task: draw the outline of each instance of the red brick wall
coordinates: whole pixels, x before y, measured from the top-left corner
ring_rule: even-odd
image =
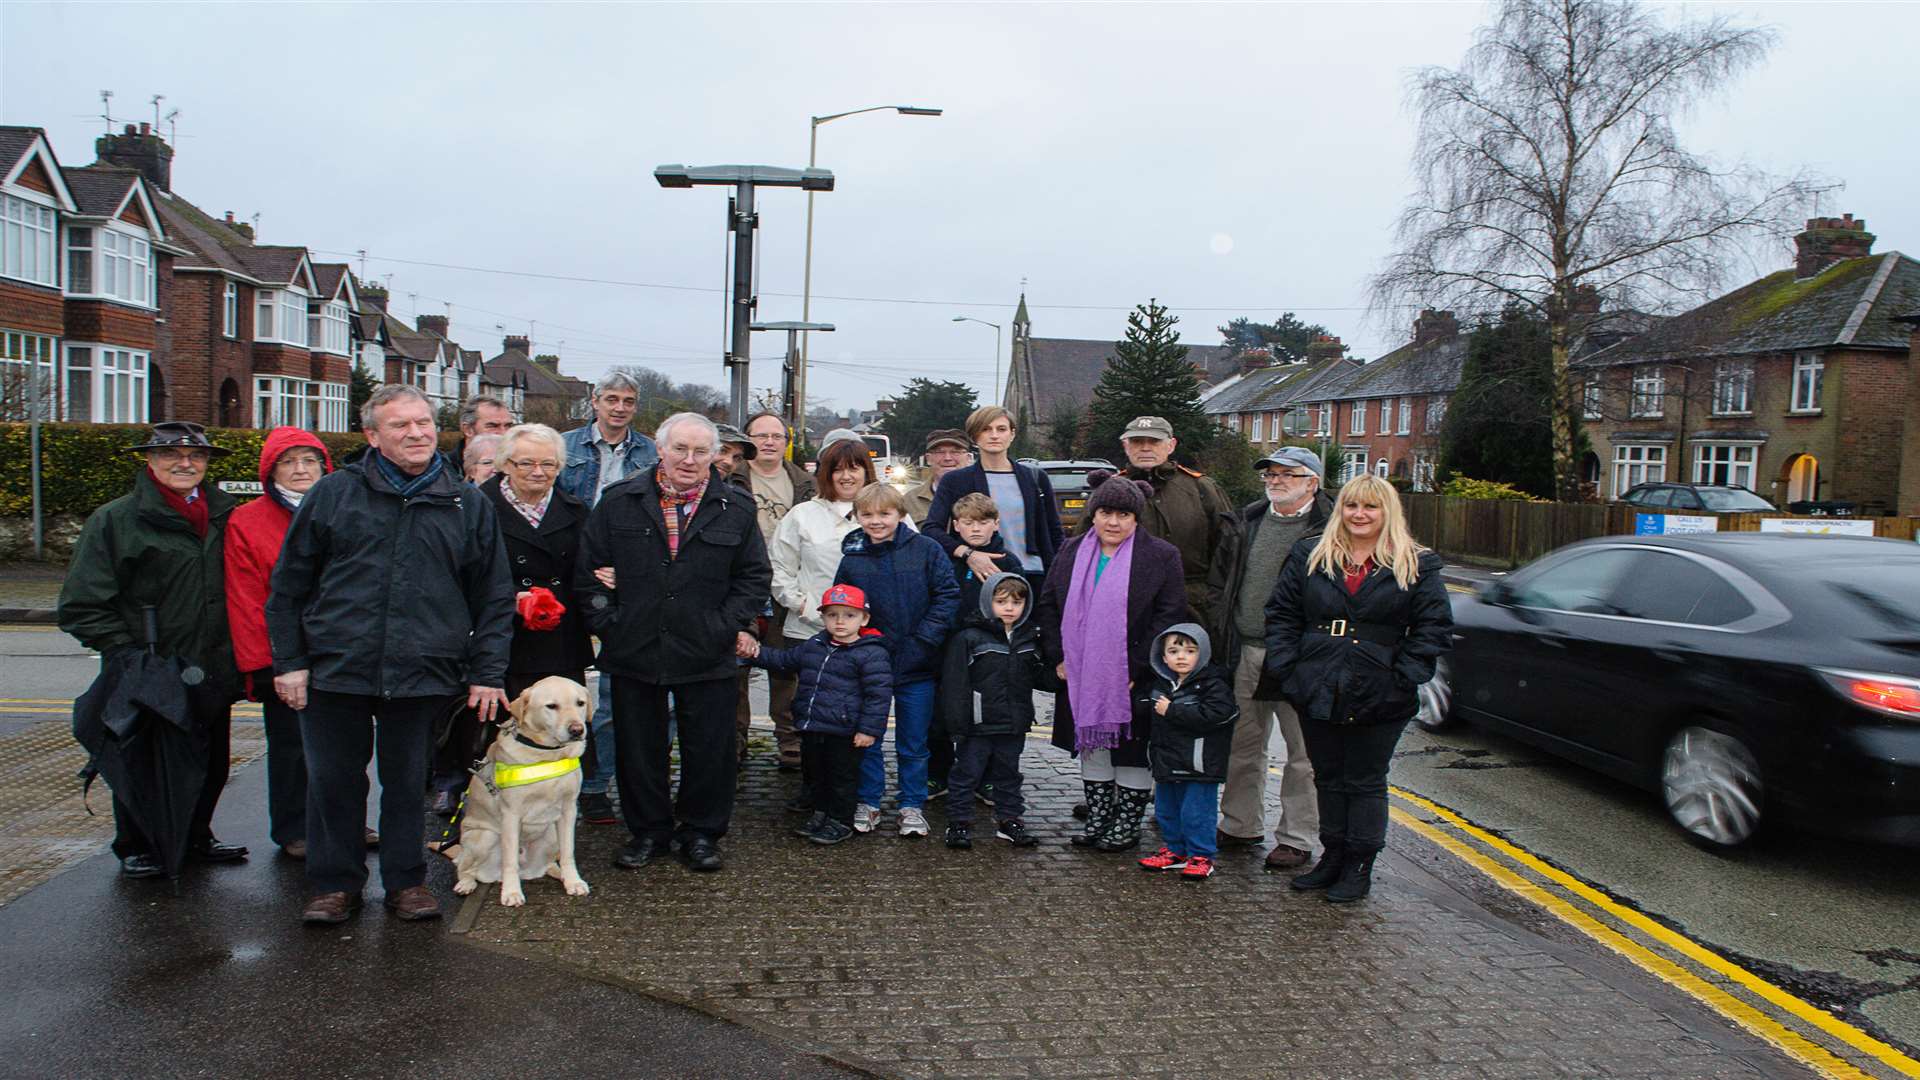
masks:
[[[319,381],[340,383],[349,381],[351,373],[351,362],[349,358],[328,353],[314,352],[312,356],[309,378]]]
[[[251,394],[252,348],[246,336],[250,331],[252,290],[243,284],[240,288],[239,337],[227,338],[222,334],[225,278],[217,274],[185,273],[173,277],[169,328],[172,338],[169,356],[176,411],[181,418],[218,426],[252,427],[252,398]],[[220,390],[230,378],[239,401],[232,415],[224,418],[220,412]]]
[[[1898,499],[1906,400],[1913,380],[1906,356],[1891,353],[1834,351],[1826,356],[1826,410],[1839,409],[1835,459],[1827,465],[1833,498],[1860,502],[1863,511],[1876,513],[1895,509]]]
[[[30,285],[10,280],[0,280],[0,326],[10,329],[59,337],[65,333],[64,302],[59,290]]]
[[[252,371],[258,375],[279,375],[304,379],[312,378],[312,359],[309,350],[287,345],[255,342],[252,347]]]
[[[156,343],[156,315],[152,311],[96,300],[68,300],[65,312],[65,335],[68,339],[151,351]]]
[[[1915,326],[1910,337],[1904,394],[1903,444],[1898,493],[1898,513],[1920,516],[1920,326]]]
[[[1439,432],[1426,429],[1427,404],[1432,395],[1408,396],[1412,403],[1407,435],[1399,433],[1399,398],[1394,399],[1388,433],[1383,434],[1379,414],[1381,399],[1336,402],[1333,431],[1330,436],[1331,456],[1325,464],[1330,477],[1337,479],[1347,451],[1366,447],[1368,472],[1377,472],[1377,464],[1382,457],[1389,462],[1389,476],[1412,477],[1416,455],[1424,452],[1437,463]],[[1350,434],[1354,409],[1364,409],[1364,434]]]

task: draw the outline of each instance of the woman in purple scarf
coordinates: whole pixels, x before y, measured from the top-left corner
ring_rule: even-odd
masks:
[[[1130,689],[1152,680],[1148,649],[1160,631],[1187,618],[1183,570],[1178,548],[1137,529],[1149,485],[1104,473],[1093,473],[1086,513],[1093,527],[1061,548],[1043,585],[1038,607],[1043,649],[1066,689],[1056,696],[1052,741],[1079,756],[1089,812],[1084,832],[1071,843],[1110,852],[1128,850],[1138,845],[1142,818],[1153,787],[1146,755],[1152,710],[1135,710]]]

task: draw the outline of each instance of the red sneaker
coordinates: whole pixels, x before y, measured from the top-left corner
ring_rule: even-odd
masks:
[[[1139,859],[1138,864],[1143,870],[1154,871],[1179,870],[1189,865],[1187,857],[1176,854],[1163,845],[1155,854]]]
[[[1185,861],[1181,873],[1182,880],[1199,881],[1211,876],[1214,870],[1213,860],[1204,856],[1193,856]]]

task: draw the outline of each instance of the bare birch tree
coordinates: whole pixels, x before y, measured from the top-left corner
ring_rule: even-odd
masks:
[[[1561,500],[1578,497],[1575,433],[1581,389],[1568,372],[1579,295],[1590,288],[1614,306],[1656,311],[1712,294],[1730,260],[1760,235],[1781,235],[1806,194],[1805,180],[1774,180],[1747,166],[1721,167],[1681,147],[1672,120],[1760,62],[1773,44],[1773,32],[1720,17],[1671,25],[1631,0],[1505,0],[1481,30],[1459,69],[1427,68],[1413,76],[1410,98],[1419,120],[1414,165],[1417,186],[1396,227],[1396,251],[1372,283],[1376,303],[1388,307],[1443,306],[1484,315],[1516,303],[1548,321],[1555,391],[1551,415],[1556,491]]]

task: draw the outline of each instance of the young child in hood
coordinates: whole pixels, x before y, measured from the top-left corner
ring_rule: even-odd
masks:
[[[1039,632],[1031,622],[1032,588],[1021,574],[1002,572],[988,579],[979,591],[977,603],[963,627],[947,644],[939,688],[938,712],[947,727],[959,740],[951,774],[946,841],[948,848],[970,849],[974,796],[983,781],[990,786],[998,836],[1017,847],[1034,846],[1038,841],[1023,826],[1022,778],[1018,763],[1034,719],[1033,691],[1046,688],[1047,668],[1039,648]]]
[[[819,607],[826,629],[791,649],[763,649],[753,644],[752,664],[773,672],[799,675],[792,708],[794,726],[800,737],[804,801],[815,809],[812,817],[794,832],[819,845],[837,844],[852,836],[861,757],[884,734],[894,685],[889,659],[879,632],[868,627],[868,601],[861,588],[837,584],[826,591]]]
[[[1198,881],[1211,876],[1217,845],[1215,830],[1220,785],[1225,781],[1230,747],[1238,710],[1228,678],[1212,664],[1209,636],[1197,624],[1185,623],[1168,628],[1155,641],[1149,654],[1157,677],[1135,706],[1154,710],[1148,756],[1155,783],[1155,814],[1164,843],[1156,853],[1138,861],[1144,870],[1180,872],[1183,880]]]

